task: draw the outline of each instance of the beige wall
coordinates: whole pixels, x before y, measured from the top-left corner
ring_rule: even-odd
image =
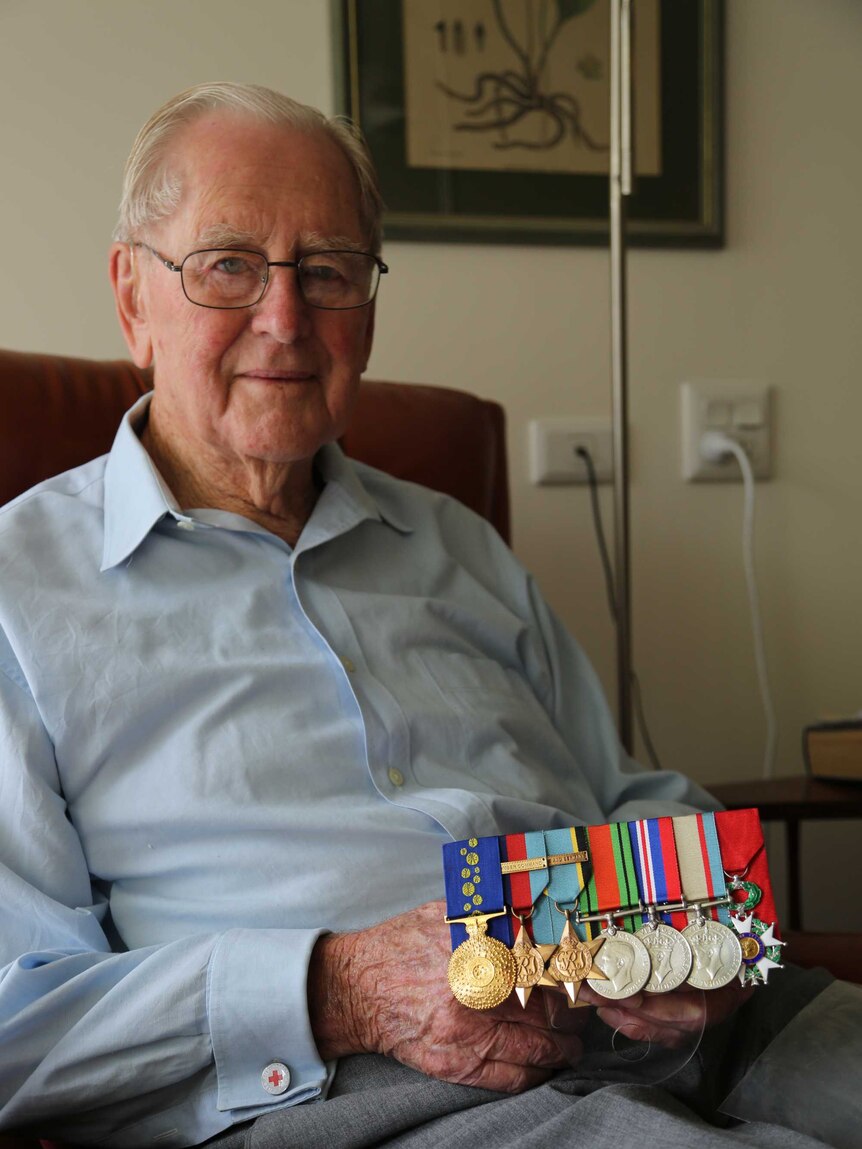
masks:
[[[688,486],[679,480],[678,383],[691,376],[761,377],[776,386],[775,479],[758,488],[757,560],[773,686],[780,726],[779,773],[798,773],[801,725],[826,713],[846,713],[862,707],[860,596],[862,560],[859,428],[862,423],[862,327],[859,305],[862,71],[862,5],[852,0],[727,0],[728,244],[722,252],[633,252],[630,261],[630,321],[634,626],[635,652],[653,736],[665,762],[706,781],[754,776],[761,768],[764,726],[755,677],[740,550],[741,486]],[[334,105],[328,2],[322,0],[85,0],[0,0],[0,204],[4,221],[0,345],[106,357],[123,354],[105,276],[105,257],[123,160],[135,129],[159,102],[185,85],[214,77],[264,82],[331,111]],[[526,481],[525,426],[531,416],[608,413],[608,264],[604,252],[580,248],[478,247],[392,243],[385,251],[393,273],[384,283],[371,376],[454,385],[500,399],[509,413],[516,550],[536,573],[549,598],[586,646],[613,691],[613,648],[585,490],[532,488]],[[807,829],[807,925],[862,927],[861,900],[837,890],[829,875],[860,865],[859,831],[845,822]]]

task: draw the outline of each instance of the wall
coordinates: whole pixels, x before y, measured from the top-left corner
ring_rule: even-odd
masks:
[[[776,478],[758,488],[757,562],[780,735],[778,774],[800,771],[800,727],[826,713],[848,713],[862,707],[858,597],[862,579],[860,456],[862,327],[858,318],[859,223],[862,8],[855,0],[727,0],[728,244],[722,252],[633,252],[630,259],[630,323],[634,644],[651,730],[663,760],[705,782],[753,776],[761,769],[764,728],[754,669],[740,550],[742,486],[688,486],[679,480],[678,383],[696,376],[759,377],[776,386]],[[0,345],[106,357],[125,354],[115,325],[104,265],[123,161],[135,129],[162,100],[190,83],[213,78],[256,80],[332,111],[334,104],[328,4],[323,0],[254,0],[241,8],[230,0],[5,0],[0,6],[0,140],[4,259],[0,260]],[[533,488],[526,482],[526,421],[541,415],[609,412],[608,271],[604,252],[580,248],[478,247],[392,243],[385,252],[393,273],[383,285],[371,376],[454,385],[498,398],[508,408],[516,550],[534,570],[549,599],[586,645],[610,691],[614,691],[613,646],[585,490]],[[806,828],[806,925],[862,929],[860,899],[845,904],[831,877],[859,865],[858,829],[844,822]],[[771,851],[780,881],[780,850]]]

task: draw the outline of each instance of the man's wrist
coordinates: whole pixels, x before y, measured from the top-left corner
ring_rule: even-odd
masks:
[[[312,952],[308,975],[308,1006],[310,1023],[319,1054],[324,1061],[356,1053],[370,1051],[368,1028],[357,1000],[358,990],[356,963],[357,934],[326,934],[318,940]]]

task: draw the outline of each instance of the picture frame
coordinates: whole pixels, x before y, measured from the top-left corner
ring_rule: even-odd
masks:
[[[522,158],[501,149],[534,120],[546,134],[562,125],[568,139],[580,125],[569,111],[575,104],[560,91],[541,110],[519,118],[516,130],[499,128],[499,108],[520,100],[524,81],[517,78],[519,41],[512,21],[506,45],[495,27],[482,30],[482,48],[495,32],[499,67],[480,71],[463,48],[458,62],[445,36],[462,23],[450,17],[459,4],[465,5],[465,27],[481,3],[486,19],[469,25],[475,33],[504,13],[507,0],[332,0],[336,51],[337,107],[361,128],[374,158],[387,208],[384,223],[387,239],[437,242],[607,245],[609,181],[606,173],[517,169]],[[723,143],[723,0],[632,0],[636,20],[640,3],[657,5],[655,49],[658,60],[653,98],[657,111],[660,169],[647,175],[637,171],[632,195],[626,199],[626,237],[631,246],[717,248],[724,244]],[[471,145],[480,134],[466,119],[478,107],[487,121],[496,117],[494,129],[480,133],[502,152],[503,171],[471,167],[470,154],[450,165],[434,140],[425,149],[432,163],[408,161],[409,136],[440,115],[409,118],[407,89],[435,48],[439,55],[448,45],[450,54],[443,67],[474,66],[471,83],[449,84],[425,77],[425,87],[461,104],[461,119],[453,128],[473,127]],[[560,21],[606,0],[532,0],[547,26],[549,11]],[[434,22],[436,41],[424,27],[425,40],[407,56],[404,19],[416,23],[410,4],[421,3],[421,19],[427,22],[439,13],[449,17]],[[588,53],[584,60],[598,73],[608,71],[605,62]],[[635,105],[640,98],[635,58]],[[527,153],[528,141],[515,139]],[[471,134],[463,131],[457,146]],[[435,146],[444,159],[435,161]]]

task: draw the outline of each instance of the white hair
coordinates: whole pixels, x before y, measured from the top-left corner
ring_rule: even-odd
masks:
[[[170,170],[167,160],[170,145],[180,129],[208,111],[221,109],[267,122],[327,136],[341,149],[355,173],[358,187],[360,219],[371,251],[378,255],[382,245],[383,203],[372,159],[359,130],[345,117],[328,117],[318,110],[263,86],[225,82],[214,82],[196,85],[178,94],[156,111],[138,133],[125,166],[118,221],[112,238],[121,242],[131,242],[148,226],[172,213],[179,206],[182,190],[179,174]]]

